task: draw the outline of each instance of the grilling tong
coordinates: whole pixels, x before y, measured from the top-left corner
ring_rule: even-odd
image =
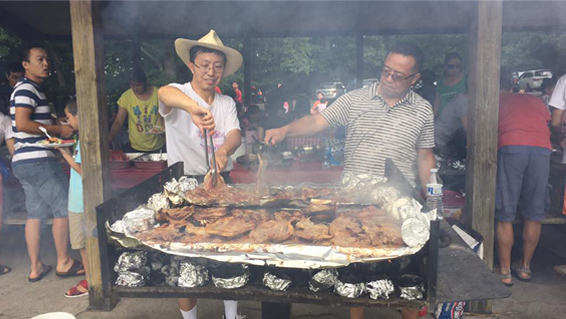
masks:
[[[217,183],[218,172],[217,171],[217,164],[215,156],[215,152],[213,140],[213,136],[208,134],[208,130],[204,129],[203,128],[204,138],[204,142],[206,158],[206,164],[207,170],[211,172],[212,178],[212,185],[216,185]],[[210,144],[212,151],[212,159],[213,165],[212,169],[210,166],[209,153],[208,143],[207,140],[210,136]]]

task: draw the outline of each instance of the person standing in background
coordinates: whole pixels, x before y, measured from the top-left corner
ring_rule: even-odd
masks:
[[[157,87],[148,85],[145,72],[142,69],[136,68],[131,71],[130,78],[130,89],[123,93],[117,103],[119,107],[118,113],[110,131],[109,141],[112,142],[121,129],[127,117],[130,145],[126,147],[125,151],[134,152],[158,152],[162,150],[165,145],[165,137],[161,134],[156,134],[152,133],[152,129],[157,128],[164,130],[164,122],[162,116],[159,114],[158,103]]]
[[[444,75],[437,85],[437,95],[434,106],[434,112],[436,117],[440,115],[444,108],[456,94],[467,92],[467,78],[462,71],[462,56],[456,52],[451,52],[446,55],[444,61]]]
[[[233,81],[232,84],[232,88],[234,91],[236,95],[234,99],[237,103],[243,104],[242,95],[242,93],[240,89],[239,90],[239,85],[237,81]]]
[[[7,68],[5,73],[7,82],[0,86],[0,112],[6,115],[9,115],[10,101],[10,97],[16,84],[20,79],[24,77],[24,69],[21,62],[14,61],[7,64]]]

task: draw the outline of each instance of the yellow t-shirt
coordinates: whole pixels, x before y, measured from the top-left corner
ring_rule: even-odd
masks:
[[[162,117],[159,113],[159,106],[157,93],[158,87],[152,87],[153,91],[152,97],[148,101],[143,101],[137,98],[132,89],[128,90],[122,94],[117,103],[119,107],[126,109],[128,113],[128,124],[129,138],[132,148],[141,151],[151,151],[159,149],[165,145],[165,137],[162,133],[161,135],[149,134],[150,130],[154,127],[159,127],[164,129],[164,122]]]

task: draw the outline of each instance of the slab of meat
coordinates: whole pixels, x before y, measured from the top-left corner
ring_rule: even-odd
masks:
[[[329,226],[322,224],[314,224],[308,217],[296,223],[295,228],[295,236],[301,239],[314,242],[326,240],[332,238],[332,236],[329,232]]]
[[[279,211],[274,213],[274,216],[275,220],[282,220],[290,222],[292,224],[303,219],[304,217],[301,211],[295,211],[291,212],[287,211]]]
[[[294,229],[292,225],[287,221],[281,220],[270,220],[261,223],[253,230],[250,232],[249,236],[253,243],[264,243],[269,242],[278,243],[284,241],[290,237],[294,233]]]
[[[206,226],[206,233],[226,238],[236,237],[242,235],[246,234],[255,228],[258,222],[252,221],[247,221],[243,218],[235,217],[224,217],[213,223]]]
[[[193,206],[183,206],[185,207],[176,208],[172,208],[164,210],[165,213],[169,216],[171,220],[184,220],[188,218],[193,214],[195,210]]]
[[[196,208],[191,218],[203,224],[207,224],[215,221],[227,215],[228,211],[227,207],[213,207],[209,208]]]
[[[310,203],[303,211],[304,215],[310,217],[312,221],[319,222],[331,222],[336,216],[336,205],[331,203],[327,204]]]
[[[371,242],[369,238],[362,228],[359,222],[355,217],[345,214],[340,214],[330,225],[330,231],[333,236],[331,240],[332,244],[341,247],[358,247],[371,246]]]
[[[247,221],[252,221],[261,222],[266,221],[272,218],[274,216],[267,211],[268,210],[262,209],[255,210],[239,209],[232,209],[231,213],[231,216],[244,218]]]

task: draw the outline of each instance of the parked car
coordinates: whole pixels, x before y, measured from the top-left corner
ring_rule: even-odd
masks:
[[[262,91],[259,87],[256,86],[252,86],[251,89],[251,99],[252,103],[265,103],[265,98]]]
[[[331,100],[335,99],[341,95],[345,93],[345,86],[341,83],[343,82],[322,82],[316,89],[316,94],[321,93],[325,99]]]
[[[543,80],[547,78],[552,78],[552,71],[547,69],[541,69],[537,70],[531,70],[522,72],[519,77],[518,82],[519,89],[523,89],[529,92],[533,90],[537,90],[540,89]]]

